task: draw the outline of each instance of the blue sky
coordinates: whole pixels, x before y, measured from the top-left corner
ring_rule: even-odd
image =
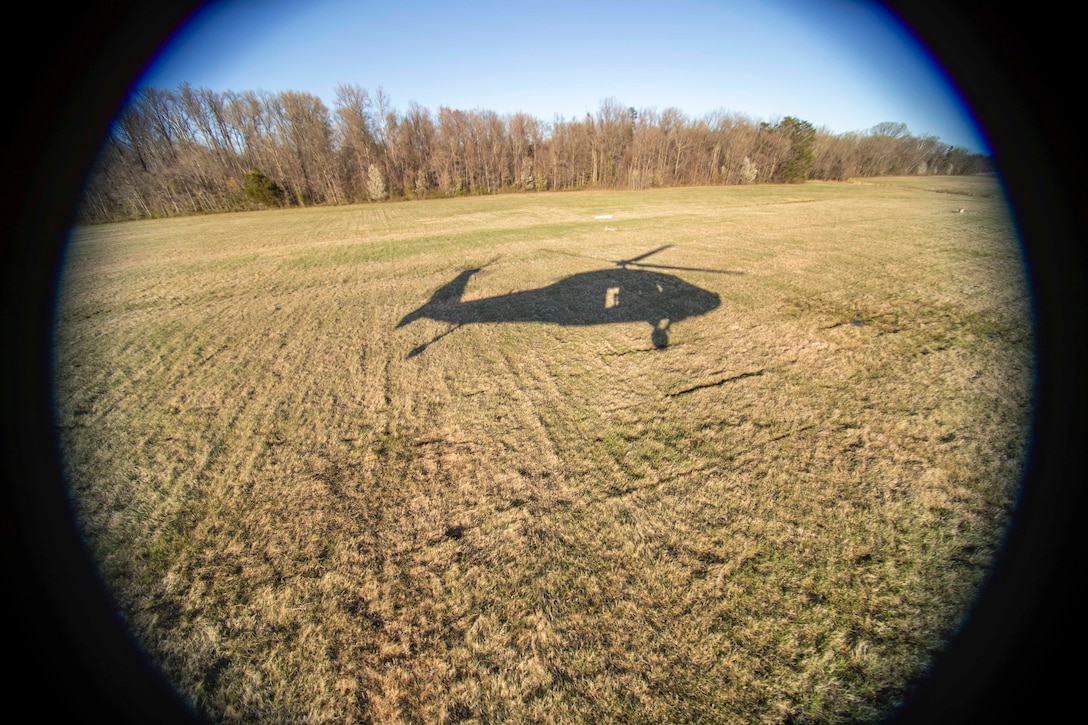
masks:
[[[440,107],[529,114],[540,120],[583,118],[608,97],[638,109],[676,107],[693,119],[720,108],[766,122],[793,115],[836,133],[863,131],[883,121],[904,122],[915,136],[933,135],[950,144],[988,153],[989,146],[942,69],[904,28],[877,5],[865,0],[660,0],[646,3],[551,0],[545,3],[477,2],[306,0],[223,0],[209,4],[177,33],[148,68],[140,83],[170,89],[184,82],[218,91],[305,91],[320,96],[332,111],[337,84],[357,84],[372,92],[381,87],[397,109],[404,111],[412,101],[434,112]]]

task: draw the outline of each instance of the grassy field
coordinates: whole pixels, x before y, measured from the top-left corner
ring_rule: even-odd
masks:
[[[199,712],[221,722],[858,722],[887,715],[962,622],[994,558],[1017,495],[1032,406],[1033,354],[1030,303],[1014,227],[996,181],[979,178],[905,178],[802,185],[557,193],[244,213],[77,228],[69,246],[56,323],[56,400],[71,485],[86,535],[125,614],[151,656]]]

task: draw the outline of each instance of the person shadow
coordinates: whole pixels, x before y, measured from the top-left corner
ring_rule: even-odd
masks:
[[[402,328],[417,320],[428,319],[449,323],[452,327],[431,340],[413,349],[407,357],[414,357],[425,351],[427,347],[464,325],[515,322],[535,322],[571,326],[581,326],[636,322],[645,322],[651,326],[651,343],[660,350],[669,344],[668,330],[674,322],[705,314],[719,307],[722,301],[717,293],[703,289],[668,273],[623,267],[574,274],[544,287],[478,299],[464,300],[469,280],[483,268],[466,269],[437,290],[427,302],[402,318],[396,327]]]

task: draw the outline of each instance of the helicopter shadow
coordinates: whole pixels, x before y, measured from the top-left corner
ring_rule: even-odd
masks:
[[[489,323],[526,322],[549,323],[564,326],[582,326],[637,322],[644,322],[652,326],[651,341],[659,349],[668,346],[668,329],[675,322],[705,314],[721,305],[720,295],[691,284],[672,274],[622,267],[574,274],[544,287],[480,299],[464,300],[465,292],[471,278],[483,268],[467,269],[437,290],[427,302],[401,319],[397,329],[423,318],[449,323],[452,328],[410,351],[409,358],[419,355],[430,345],[464,325]]]

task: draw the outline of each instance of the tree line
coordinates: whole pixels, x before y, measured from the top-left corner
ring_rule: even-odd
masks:
[[[971,174],[991,172],[991,158],[943,143],[934,136],[913,136],[904,124],[887,122],[863,132],[834,134],[793,116],[769,123],[720,109],[694,120],[675,107],[634,109],[609,98],[585,118],[545,122],[523,113],[500,115],[492,111],[439,108],[437,114],[412,102],[405,111],[396,110],[383,89],[372,93],[356,85],[339,85],[332,111],[319,97],[303,92],[218,92],[183,84],[175,90],[144,88],[134,94],[116,118],[84,192],[80,221],[87,223],[288,205],[337,204],[506,192],[599,188],[641,189],[655,186],[784,183],[897,174]]]

